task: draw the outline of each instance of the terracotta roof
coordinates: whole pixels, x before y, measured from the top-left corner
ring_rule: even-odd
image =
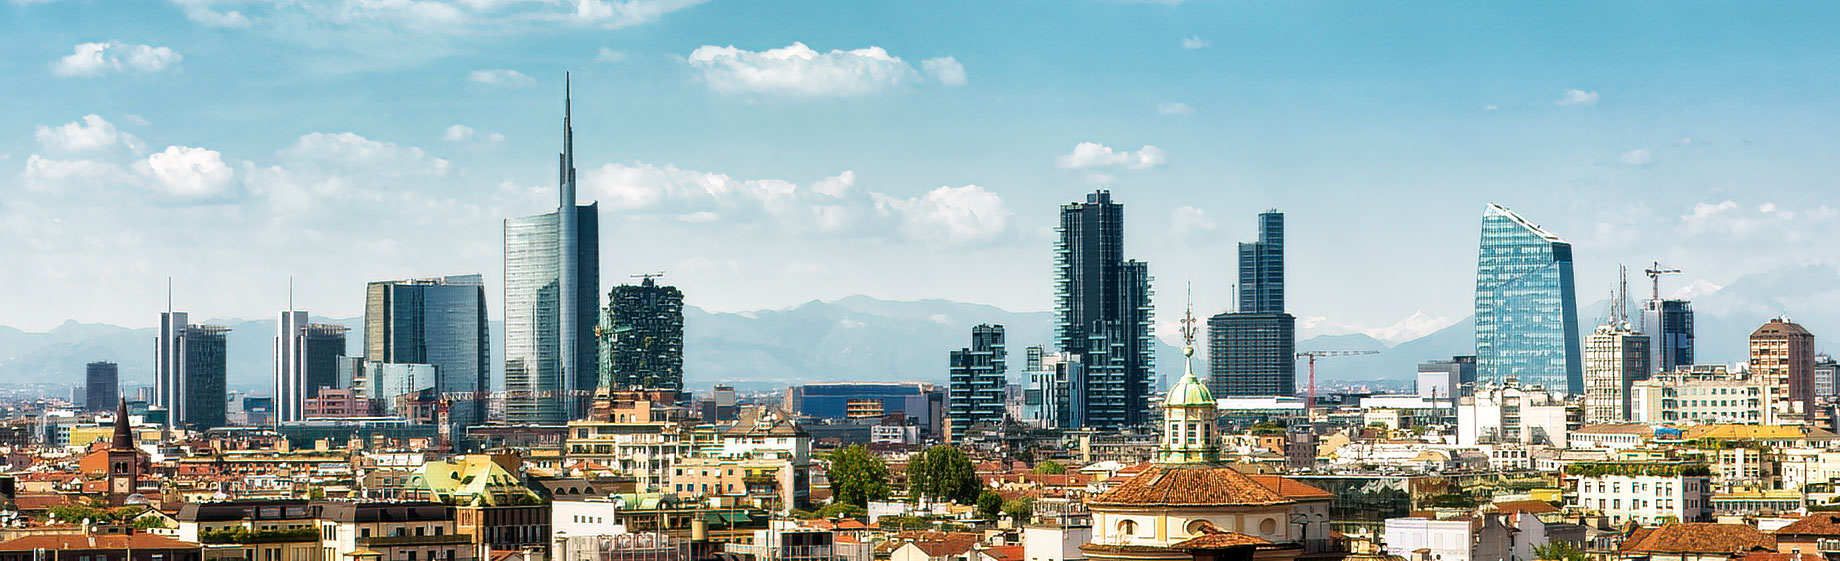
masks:
[[[1640,528],[1631,533],[1618,550],[1624,553],[1709,553],[1728,554],[1759,550],[1775,550],[1776,540],[1751,526],[1740,524],[1697,523],[1676,523],[1653,528]]]
[[[1331,498],[1335,496],[1331,493],[1298,480],[1275,475],[1248,475],[1249,478],[1284,497],[1292,499]]]
[[[1088,500],[1090,506],[1131,506],[1152,505],[1175,506],[1218,506],[1286,504],[1294,502],[1231,468],[1219,467],[1183,467],[1154,465],[1116,487]]]
[[[38,510],[47,509],[51,507],[69,504],[68,500],[65,496],[56,494],[20,494],[15,497],[14,503],[20,510]]]
[[[984,549],[982,553],[990,557],[999,561],[1019,561],[1023,559],[1024,555],[1024,547],[1020,545],[1007,545],[1005,546],[995,546]]]
[[[40,549],[73,551],[96,550],[162,549],[198,550],[200,545],[151,534],[109,535],[47,534],[22,537],[0,543],[0,551],[11,552],[28,552]]]
[[[929,557],[942,557],[962,554],[974,548],[980,541],[982,535],[974,533],[924,531],[917,532],[904,532],[897,534],[896,538],[916,546]]]
[[[1171,544],[1170,548],[1187,550],[1210,549],[1221,549],[1235,547],[1267,545],[1272,543],[1260,538],[1234,532],[1221,532],[1205,533],[1199,536]]]
[[[1494,503],[1493,507],[1499,512],[1507,513],[1512,512],[1535,514],[1558,512],[1558,508],[1547,502],[1532,500],[1506,501]]]
[[[1829,536],[1840,536],[1840,515],[1829,513],[1812,513],[1800,519],[1778,529],[1774,532],[1777,536],[1790,535]]]
[[[1743,561],[1826,561],[1825,557],[1817,554],[1797,552],[1792,553],[1753,551],[1746,554],[1742,557]]]

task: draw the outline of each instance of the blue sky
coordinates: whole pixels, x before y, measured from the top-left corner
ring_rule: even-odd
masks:
[[[1482,206],[1499,201],[1576,243],[1582,302],[1610,292],[1615,264],[1659,260],[1689,271],[1669,283],[1706,290],[1754,270],[1833,260],[1840,219],[1835,187],[1840,8],[1818,4],[1652,2],[1519,4],[1323,2],[833,2],[405,0],[128,2],[13,0],[0,14],[0,235],[0,324],[43,330],[66,319],[151,326],[172,275],[180,307],[206,317],[263,317],[284,306],[290,274],[300,306],[331,317],[360,315],[364,280],[480,271],[498,286],[501,218],[545,211],[553,204],[563,71],[574,72],[581,198],[602,201],[604,283],[638,272],[665,271],[694,304],[720,311],[774,308],[859,293],[894,299],[945,298],[1034,311],[1052,306],[1051,247],[1057,205],[1104,185],[1126,204],[1129,252],[1152,263],[1162,322],[1173,325],[1188,281],[1203,313],[1225,308],[1235,242],[1251,238],[1254,212],[1276,207],[1289,215],[1290,307],[1319,331],[1358,330],[1397,337],[1468,315]]]

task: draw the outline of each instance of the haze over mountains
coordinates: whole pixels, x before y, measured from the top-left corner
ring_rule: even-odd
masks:
[[[733,313],[711,313],[690,306],[686,312],[686,382],[693,390],[724,382],[760,390],[811,381],[872,380],[917,380],[944,383],[947,352],[967,344],[971,325],[999,322],[1007,327],[1012,379],[1021,368],[1023,347],[1035,344],[1052,346],[1053,316],[1051,312],[1011,312],[990,306],[941,300],[891,301],[853,295],[831,302],[813,301],[790,309]],[[1828,264],[1775,269],[1742,277],[1722,288],[1697,283],[1681,290],[1693,292],[1699,362],[1728,363],[1745,359],[1749,332],[1769,318],[1785,313],[1815,333],[1819,350],[1830,337],[1840,338],[1840,268]],[[119,362],[125,386],[150,384],[154,329],[68,322],[47,332],[27,332],[0,326],[0,383],[81,385],[84,364],[97,359]],[[1419,361],[1472,353],[1474,320],[1468,317],[1417,337],[1384,340],[1365,333],[1322,334],[1298,341],[1299,350],[1377,350],[1379,355],[1328,359],[1318,362],[1319,380],[1410,380]],[[230,385],[266,393],[270,372],[270,348],[276,322],[269,320],[208,320],[229,327]],[[1180,352],[1166,341],[1158,347],[1157,361],[1164,383],[1181,374]],[[1579,308],[1585,332],[1601,322],[1607,308],[1604,300]],[[313,318],[354,328],[348,339],[351,353],[361,353],[360,318]],[[496,320],[492,326],[495,385],[501,381],[502,328]],[[1400,323],[1407,331],[1433,317]],[[1580,293],[1591,294],[1596,286],[1583,282]]]

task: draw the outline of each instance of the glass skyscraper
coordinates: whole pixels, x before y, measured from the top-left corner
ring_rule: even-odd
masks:
[[[166,408],[168,426],[200,431],[224,426],[226,422],[227,387],[226,336],[230,329],[222,326],[187,324],[187,312],[169,312],[161,313],[159,333],[156,337],[155,405]]]
[[[1503,206],[1490,204],[1483,214],[1477,272],[1475,310],[1478,381],[1502,384],[1516,378],[1522,386],[1541,385],[1546,391],[1576,394],[1583,392],[1583,369],[1580,348],[1573,272],[1572,245]]]
[[[1145,262],[1123,258],[1123,205],[1112,201],[1109,192],[1101,189],[1088,195],[1085,203],[1075,202],[1062,206],[1056,260],[1058,339],[1061,350],[1077,356],[1079,379],[1070,381],[1070,417],[1059,424],[1066,428],[1115,428],[1150,424],[1149,398],[1154,386],[1154,347],[1150,279]]]
[[[1002,424],[1006,415],[1007,357],[1004,326],[1000,325],[979,324],[973,328],[971,346],[949,352],[950,408],[951,434],[954,439],[963,438],[975,424]]]
[[[1654,354],[1653,367],[1656,372],[1671,372],[1678,368],[1689,367],[1695,365],[1694,350],[1694,315],[1690,301],[1673,299],[1657,300],[1651,299],[1644,303],[1641,331],[1650,336]]]
[[[506,385],[505,414],[507,422],[557,425],[585,416],[589,399],[598,384],[599,355],[594,332],[598,307],[598,207],[594,204],[577,206],[570,115],[566,93],[559,180],[560,201],[556,212],[505,220],[505,273]]]
[[[1289,396],[1295,393],[1296,354],[1295,341],[1295,318],[1284,310],[1284,215],[1275,209],[1258,214],[1258,237],[1256,241],[1239,243],[1239,310],[1215,315],[1208,320],[1208,387],[1213,396]]]
[[[1238,245],[1239,263],[1239,312],[1250,313],[1282,313],[1286,311],[1284,297],[1284,225],[1283,214],[1275,209],[1258,214],[1258,239],[1253,242],[1243,242]]]
[[[601,385],[614,389],[664,389],[681,390],[683,386],[683,360],[684,328],[683,295],[677,287],[656,284],[652,275],[646,275],[640,285],[622,284],[609,291],[607,306],[599,336],[601,346]]]
[[[366,360],[375,363],[434,366],[433,375],[422,375],[438,393],[446,394],[450,401],[449,422],[454,430],[487,422],[484,392],[490,391],[490,369],[489,330],[484,283],[481,275],[469,274],[426,279],[379,281],[367,284],[364,337]],[[382,388],[374,388],[372,398],[394,397],[384,393]],[[451,434],[464,434],[460,429]]]
[[[273,378],[276,413],[275,420],[279,422],[304,421],[306,400],[318,397],[319,388],[340,388],[338,372],[340,359],[345,355],[347,327],[337,325],[309,323],[309,312],[297,310],[280,311],[277,326],[277,334],[273,343]]]

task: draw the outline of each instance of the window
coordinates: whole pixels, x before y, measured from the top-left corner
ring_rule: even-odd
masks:
[[[1129,519],[1120,521],[1117,525],[1117,532],[1120,537],[1129,537],[1134,535],[1136,530],[1137,525],[1135,521]]]

